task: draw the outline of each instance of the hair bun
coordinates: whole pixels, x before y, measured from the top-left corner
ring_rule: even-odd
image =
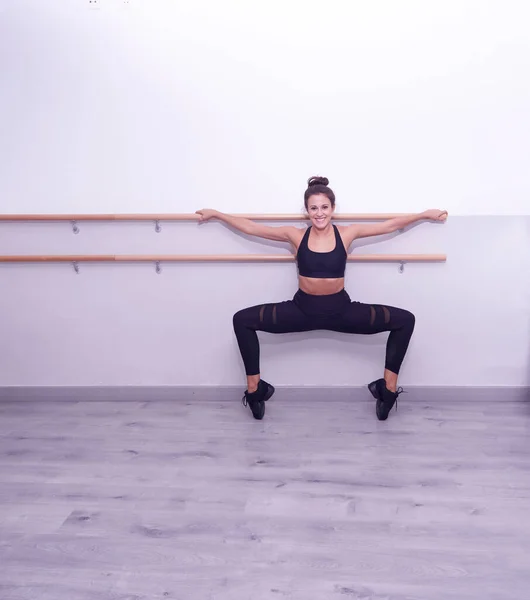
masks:
[[[318,185],[328,186],[329,182],[328,178],[324,177],[311,177],[308,181],[308,187],[312,187]]]

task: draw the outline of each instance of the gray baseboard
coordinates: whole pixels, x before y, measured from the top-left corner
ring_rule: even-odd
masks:
[[[244,386],[5,386],[0,388],[0,402],[29,401],[53,401],[76,402],[84,401],[113,402],[125,401],[132,402],[170,401],[224,402],[242,398]],[[406,395],[401,398],[406,401],[441,402],[475,401],[488,402],[530,402],[530,387],[479,386],[406,386]],[[365,385],[352,387],[340,386],[318,387],[314,386],[277,386],[275,397],[287,401],[373,401]]]

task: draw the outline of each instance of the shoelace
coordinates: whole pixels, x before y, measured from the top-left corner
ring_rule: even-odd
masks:
[[[395,391],[396,397],[395,404],[396,410],[397,412],[398,396],[402,393],[408,393],[402,387],[398,387],[400,388],[397,388],[396,393]]]

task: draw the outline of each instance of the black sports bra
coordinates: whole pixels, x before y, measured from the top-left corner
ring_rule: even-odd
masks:
[[[337,227],[333,225],[336,243],[334,249],[329,252],[315,252],[309,249],[308,243],[311,227],[308,227],[299,246],[296,257],[298,265],[299,275],[314,278],[340,278],[344,277],[347,258],[347,253]]]

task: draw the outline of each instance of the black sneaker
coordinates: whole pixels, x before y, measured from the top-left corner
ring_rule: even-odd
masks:
[[[404,391],[403,388],[398,388],[396,392],[392,392],[387,389],[385,380],[381,378],[369,384],[368,389],[376,400],[376,415],[379,420],[386,420],[395,402],[397,411],[397,398]]]
[[[268,400],[275,392],[275,388],[270,384],[261,379],[260,378],[257,391],[250,393],[245,391],[242,401],[244,406],[249,406],[255,419],[262,420],[265,413],[265,406],[264,402]]]

